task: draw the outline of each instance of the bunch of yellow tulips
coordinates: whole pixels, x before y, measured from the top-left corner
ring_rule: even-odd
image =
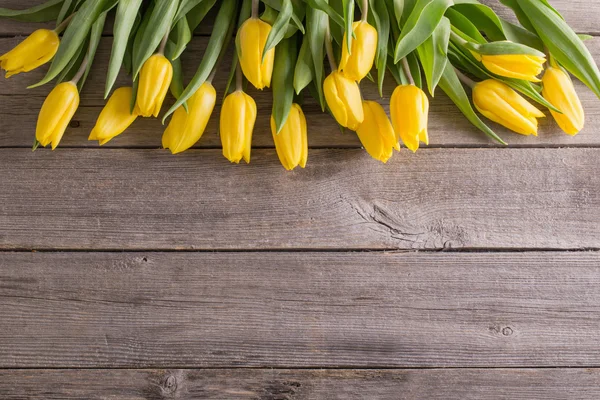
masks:
[[[360,0],[360,20],[354,18],[355,1],[275,0],[222,0],[206,54],[192,81],[184,88],[180,57],[195,28],[215,4],[215,0],[141,1],[105,1],[49,2],[56,11],[57,29],[39,29],[0,58],[0,65],[8,77],[37,68],[52,60],[47,76],[37,85],[59,79],[42,106],[36,127],[36,145],[57,147],[78,107],[79,94],[91,65],[106,15],[116,5],[115,39],[106,90],[110,96],[88,138],[102,145],[124,132],[138,117],[158,117],[169,90],[177,100],[162,118],[171,117],[162,136],[162,147],[176,154],[193,147],[202,137],[217,103],[217,94],[212,82],[231,37],[235,37],[236,50],[228,82],[236,87],[222,101],[219,130],[224,156],[233,163],[250,162],[253,132],[258,110],[254,99],[244,91],[245,80],[259,90],[272,87],[274,99],[270,125],[278,157],[287,171],[306,166],[308,155],[307,121],[302,109],[303,90],[308,88],[322,107],[330,113],[341,127],[354,131],[369,155],[385,164],[402,145],[414,152],[429,142],[428,127],[429,101],[425,84],[432,95],[438,85],[449,96],[473,124],[499,142],[505,143],[474,112],[521,135],[538,135],[538,120],[545,114],[531,102],[548,109],[562,130],[572,136],[584,129],[585,114],[569,73],[578,77],[596,93],[600,94],[599,70],[580,39],[544,0],[526,0],[515,6],[531,20],[528,29],[515,25],[493,41],[485,23],[464,20],[484,5],[456,1],[437,13],[423,1],[399,11],[395,0]],[[381,94],[385,72],[390,72],[398,83],[391,95],[388,112],[376,101],[362,98],[361,83],[371,79],[375,69]],[[111,90],[121,65],[133,75],[133,85]],[[21,19],[40,10],[22,10]],[[76,54],[75,47],[82,49],[82,43],[89,43],[88,49]],[[331,72],[324,76],[326,57]],[[472,101],[466,96],[465,87],[472,91]],[[509,23],[496,16],[499,26]],[[142,17],[136,27],[135,16]]]

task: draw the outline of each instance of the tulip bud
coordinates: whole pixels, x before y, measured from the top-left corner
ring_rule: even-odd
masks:
[[[300,106],[294,103],[292,106],[287,120],[278,134],[277,132],[275,120],[271,115],[271,129],[277,153],[281,163],[287,171],[292,170],[298,166],[305,169],[308,153],[307,126],[305,117]]]
[[[135,113],[144,117],[148,117],[152,116],[157,117],[159,113],[168,90],[173,76],[173,68],[169,60],[163,54],[153,54],[144,64],[140,72],[136,103],[135,109]]]
[[[57,147],[66,129],[77,109],[79,104],[79,93],[76,84],[72,82],[65,82],[56,86],[50,93],[43,104],[38,117],[36,129],[36,139],[44,147],[51,143],[54,150]]]
[[[188,112],[181,106],[176,110],[171,120],[162,137],[162,144],[165,149],[170,149],[173,155],[186,150],[193,146],[201,137],[205,130],[216,103],[216,90],[210,82],[206,82],[187,100]]]
[[[132,96],[132,87],[122,87],[115,90],[100,114],[93,129],[90,134],[88,140],[98,140],[100,145],[103,145],[126,130],[136,119],[138,115],[130,113],[130,104]]]
[[[547,100],[555,107],[560,110],[562,114],[549,110],[558,124],[563,131],[570,135],[575,135],[583,129],[585,121],[584,111],[571,79],[567,73],[558,67],[549,67],[546,71],[542,79],[543,85],[543,97]]]
[[[245,77],[258,89],[262,89],[270,86],[273,69],[274,61],[275,48],[270,49],[263,58],[263,51],[269,34],[272,28],[269,24],[257,18],[250,18],[241,25],[238,35],[238,53],[240,56],[240,64]]]
[[[475,106],[484,116],[493,121],[502,125],[515,132],[525,135],[533,135],[537,136],[538,124],[537,118],[543,118],[545,115],[506,84],[492,79],[477,83],[473,90],[473,99]]]
[[[483,55],[476,53],[472,54],[491,72],[499,76],[524,80],[532,82],[537,82],[541,81],[537,77],[543,70],[546,59],[543,57],[531,55],[512,54],[506,55]]]
[[[353,80],[348,78],[338,71],[334,71],[325,79],[323,88],[325,97],[330,110],[336,120],[341,126],[354,130],[363,122],[364,116],[363,108],[360,90],[358,84]]]
[[[428,123],[429,101],[426,94],[419,88],[414,85],[400,85],[395,89],[391,98],[390,109],[392,123],[398,139],[401,139],[407,148],[414,152],[418,150],[421,142],[428,144]]]
[[[256,102],[248,95],[242,91],[236,91],[225,98],[222,106],[220,120],[220,133],[223,150],[223,155],[230,161],[234,163],[239,163],[242,158],[248,163],[250,162],[252,134],[257,114]]]
[[[344,73],[346,77],[359,82],[369,73],[372,68],[377,50],[378,34],[376,29],[366,22],[362,21],[353,22],[353,30],[355,37],[351,45],[351,55],[348,51],[347,40],[347,36],[344,35],[341,60],[339,66],[339,71]]]
[[[393,153],[393,149],[400,150],[400,147],[391,123],[385,111],[381,105],[373,101],[363,101],[364,117],[364,122],[357,128],[357,133],[361,142],[365,149],[373,158],[385,163],[390,159]]]
[[[0,67],[6,71],[6,78],[22,72],[28,72],[46,63],[52,59],[57,52],[60,42],[58,35],[54,30],[40,29],[34,32],[18,45],[14,48],[0,57]]]

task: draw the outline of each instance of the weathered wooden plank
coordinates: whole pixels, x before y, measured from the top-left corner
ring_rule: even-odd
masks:
[[[38,111],[50,88],[44,87],[27,90],[27,86],[41,78],[45,72],[40,70],[27,74],[22,74],[7,80],[0,78],[0,119],[3,123],[0,132],[0,147],[21,146],[30,146],[33,140]],[[587,113],[587,128],[576,137],[571,137],[562,133],[551,117],[543,121],[539,137],[526,137],[512,133],[496,125],[498,133],[514,146],[600,146],[598,131],[600,124],[600,100],[581,84],[577,84]],[[468,122],[442,91],[438,90],[436,98],[432,100],[430,126],[431,147],[474,146],[497,146],[494,142],[473,127]],[[62,146],[97,147],[97,142],[88,142],[87,138],[104,103],[103,98],[106,70],[110,52],[111,38],[104,38],[96,58],[98,64],[93,71],[82,95],[81,106],[74,119],[73,127],[68,130],[62,142]],[[304,108],[308,118],[310,134],[309,143],[312,147],[359,147],[360,143],[353,132],[342,133],[333,119],[327,114],[322,113],[315,101],[308,97]],[[107,147],[160,147],[163,128],[158,120],[152,119],[140,119],[124,134],[109,143]],[[254,145],[260,147],[273,146],[269,124],[269,116],[271,108],[271,91],[260,92],[251,91],[257,102],[260,113],[256,127]],[[187,75],[192,75],[202,55],[208,38],[195,38],[190,51],[183,57]],[[210,122],[206,132],[197,147],[210,147],[221,146],[218,135],[219,105]],[[220,94],[218,100],[220,105],[226,83],[228,72],[224,71],[216,76],[215,85]],[[364,83],[363,90],[365,97],[371,99],[379,99],[375,84]],[[395,84],[389,79],[385,89],[385,98],[380,101],[387,107]],[[589,44],[596,58],[600,60],[600,38],[594,38]],[[17,39],[0,39],[0,52],[8,49],[17,43]],[[118,82],[118,86],[128,84],[128,78],[123,75]],[[230,66],[230,59],[225,59],[223,65]]]
[[[361,400],[366,399],[389,400],[415,399],[444,400],[518,399],[539,400],[567,399],[596,400],[600,397],[600,372],[596,369],[508,369],[488,370],[482,369],[418,370],[297,370],[211,369],[201,370],[0,370],[0,392],[5,400],[39,399],[50,400],[90,400],[119,399],[138,400],[185,399],[240,400],[246,399],[259,400],[306,400],[317,399],[340,400]]]
[[[376,367],[486,367],[595,366],[600,364],[600,253],[282,253],[4,253],[0,253],[0,368],[40,368],[125,367],[129,368],[230,367],[292,368],[297,367]]]
[[[597,172],[600,149],[431,149],[414,154],[404,151],[386,165],[373,161],[363,150],[310,150],[308,169],[287,173],[281,166],[273,149],[253,150],[251,165],[232,166],[217,150],[192,150],[176,157],[160,150],[85,150],[67,149],[31,152],[27,149],[2,149],[0,153],[0,249],[55,249],[422,249],[463,248],[544,248],[563,249],[600,248],[600,176]]]
[[[600,14],[600,0],[551,0],[551,4],[564,15],[565,18],[576,31],[583,33],[600,33],[600,28],[597,22],[596,16]],[[6,19],[2,19],[0,26],[0,35],[25,35],[39,27],[52,27],[52,24],[43,24],[21,23]],[[40,0],[0,0],[0,7],[6,7],[16,9],[21,9],[40,4]],[[514,16],[510,10],[502,6],[496,0],[482,0],[481,2],[490,6],[496,10],[502,16],[514,20]],[[207,23],[201,25],[196,33],[204,35],[210,34],[212,28],[213,18],[207,18]],[[107,28],[106,33],[110,34],[111,30]]]

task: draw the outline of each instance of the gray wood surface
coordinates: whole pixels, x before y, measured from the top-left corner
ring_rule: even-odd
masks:
[[[43,77],[45,70],[37,70],[28,74],[22,74],[0,81],[0,119],[3,123],[0,133],[0,147],[31,147],[39,110],[51,87],[45,86],[33,89],[26,88]],[[563,134],[547,111],[548,118],[541,120],[539,137],[528,137],[513,133],[493,123],[488,122],[510,145],[519,147],[600,146],[600,100],[580,82],[576,84],[587,114],[586,127],[579,135],[573,137]],[[97,142],[89,142],[87,139],[104,104],[104,88],[112,38],[104,38],[99,49],[91,75],[82,94],[81,105],[61,143],[62,147],[98,147]],[[431,100],[431,112],[429,122],[431,147],[501,147],[471,125],[439,88],[435,98]],[[350,131],[342,132],[329,114],[323,113],[311,97],[307,95],[304,107],[309,126],[309,146],[314,147],[361,147],[356,134]],[[157,148],[161,147],[161,136],[164,129],[159,120],[139,118],[126,132],[107,144],[106,147],[134,147]],[[269,121],[272,104],[271,91],[250,90],[251,95],[256,99],[259,112],[253,142],[255,147],[273,147]],[[223,65],[228,67],[215,77],[215,86],[218,91],[218,104],[204,135],[196,147],[212,148],[221,147],[218,132],[219,111],[231,62],[229,58],[224,58]],[[191,77],[200,61],[208,38],[198,37],[193,40],[189,50],[183,57],[186,75]],[[364,98],[371,99],[380,99],[374,83],[366,82],[362,84]],[[383,99],[378,100],[387,108],[390,96],[395,86],[393,79],[388,79]],[[586,42],[596,59],[600,59],[600,37]],[[0,39],[0,53],[8,50],[19,42],[17,38]],[[123,74],[115,87],[131,84],[129,78]]]
[[[0,252],[0,368],[47,368],[116,367],[139,368],[220,367],[329,367],[342,368],[365,367],[591,367],[600,365],[600,256],[599,252],[551,253],[308,253],[14,253]]]
[[[286,174],[277,161],[269,128],[270,92],[251,92],[260,107],[251,166],[232,166],[220,155],[216,111],[197,149],[176,157],[158,149],[163,128],[155,119],[140,119],[125,133],[100,150],[86,139],[103,104],[103,87],[112,38],[110,20],[78,111],[58,151],[30,151],[38,111],[50,87],[28,90],[24,87],[42,77],[44,69],[0,81],[0,400],[259,399],[263,400],[444,399],[599,399],[600,393],[600,179],[598,175],[600,102],[590,91],[577,84],[587,115],[587,128],[574,138],[562,134],[549,117],[543,122],[539,137],[522,137],[491,124],[511,145],[502,149],[472,127],[440,90],[432,101],[430,124],[431,148],[414,155],[405,150],[384,167],[367,157],[354,133],[341,133],[332,119],[308,99],[304,106],[309,122],[309,168]],[[600,0],[550,0],[578,32],[597,36],[587,43],[596,60],[600,60]],[[33,30],[49,24],[26,24],[0,20],[0,55]],[[183,59],[186,77],[190,77],[200,60],[213,24],[202,24]],[[43,0],[0,0],[0,7],[25,8]],[[368,82],[361,86],[367,99],[379,97],[374,86]],[[389,81],[381,101],[386,107],[395,84]],[[216,88],[222,94],[227,72],[216,76]],[[493,0],[484,0],[508,18],[513,18]],[[117,85],[127,85],[128,77],[121,76]]]
[[[600,176],[597,172],[600,149],[432,149],[413,154],[405,151],[386,165],[373,161],[363,150],[310,150],[308,168],[289,173],[282,168],[273,149],[253,150],[251,165],[231,165],[222,155],[220,150],[194,150],[178,156],[160,150],[96,150],[66,149],[32,152],[27,149],[1,149],[0,154],[0,174],[3,178],[0,194],[0,249],[151,249],[174,250],[323,249],[600,249]]]
[[[600,372],[595,369],[560,369],[497,369],[403,370],[260,370],[253,369],[185,370],[26,370],[0,371],[0,390],[3,400],[39,399],[50,400],[101,400],[112,399],[135,400],[191,399],[228,400],[362,400],[367,399],[390,400],[446,400],[450,399],[473,400],[495,400],[516,399],[539,400],[597,400],[600,396]]]

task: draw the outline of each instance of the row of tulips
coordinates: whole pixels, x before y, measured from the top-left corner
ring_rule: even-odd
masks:
[[[360,21],[354,21],[354,1],[344,1],[343,19],[328,2],[310,0],[308,9],[298,9],[294,1],[280,1],[278,9],[268,0],[261,16],[258,0],[228,0],[223,0],[205,57],[192,81],[183,89],[180,60],[181,20],[187,27],[200,24],[193,11],[205,14],[216,2],[206,0],[167,2],[153,0],[141,20],[149,25],[166,18],[164,33],[131,28],[130,70],[134,76],[134,85],[113,90],[89,137],[102,145],[123,132],[139,117],[158,117],[169,90],[178,99],[164,117],[172,116],[163,134],[162,145],[174,154],[187,150],[202,137],[215,106],[217,94],[212,82],[226,48],[227,38],[234,29],[233,15],[239,11],[235,55],[229,82],[235,81],[235,89],[225,97],[221,110],[220,133],[224,156],[233,163],[250,162],[252,134],[257,115],[257,104],[244,90],[244,78],[259,90],[273,86],[274,102],[270,124],[278,156],[283,166],[289,170],[306,165],[308,153],[307,122],[302,110],[300,93],[307,87],[342,127],[356,132],[366,151],[375,159],[386,163],[402,143],[415,153],[421,143],[428,144],[428,122],[429,100],[423,88],[423,76],[432,95],[438,83],[473,124],[493,138],[504,143],[473,111],[463,86],[472,89],[472,104],[483,116],[519,134],[538,135],[538,120],[545,115],[526,98],[548,108],[560,127],[569,135],[575,135],[584,128],[584,111],[567,70],[581,78],[596,94],[600,94],[600,73],[580,38],[571,30],[545,0],[528,0],[512,7],[528,30],[514,24],[503,40],[488,41],[493,36],[484,25],[467,19],[488,8],[475,2],[456,1],[444,8],[437,25],[430,20],[435,10],[427,7],[436,1],[412,4],[412,10],[398,10],[399,1],[362,1]],[[69,30],[81,13],[104,12],[96,18],[102,22],[110,8],[97,6],[102,0],[87,0],[77,9],[58,1],[63,18],[55,30],[39,29],[0,59],[0,66],[7,71],[6,76],[30,71],[55,58],[44,83],[52,75],[64,45],[58,35],[64,30],[63,40],[74,40]],[[36,130],[36,140],[39,145],[57,147],[79,104],[79,93],[91,65],[95,50],[91,36],[88,52],[62,76],[41,107]],[[390,99],[390,119],[379,102],[363,99],[359,83],[370,76],[375,65],[381,93],[385,70],[392,73],[398,84]],[[112,0],[112,8],[118,3],[116,28],[124,23],[119,19],[122,3]],[[330,74],[323,80],[323,59],[329,59]],[[336,35],[332,21],[345,28]],[[570,39],[550,44],[557,37]],[[385,9],[388,26],[382,22]],[[135,43],[154,42],[144,47]],[[149,53],[145,59],[138,54]]]

